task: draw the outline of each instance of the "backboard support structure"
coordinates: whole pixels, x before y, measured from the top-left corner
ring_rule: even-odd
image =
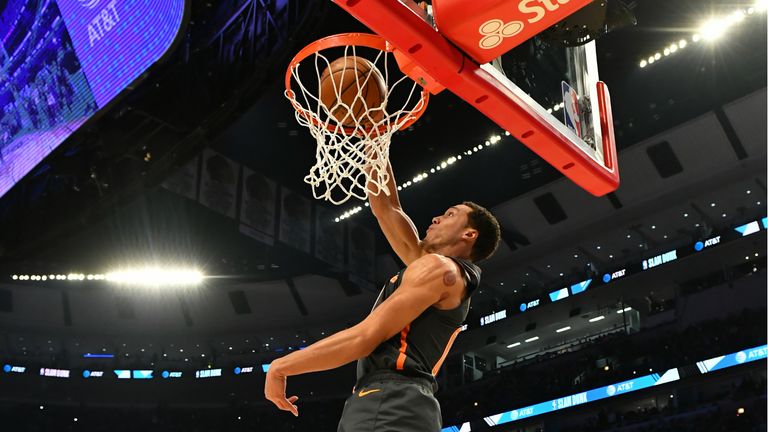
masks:
[[[432,16],[410,0],[333,0],[336,4],[388,41],[399,51],[398,61],[404,73],[435,95],[446,88],[477,109],[582,188],[596,196],[602,196],[617,189],[620,183],[610,98],[607,86],[599,80],[595,42],[567,49],[568,75],[572,77],[569,85],[577,90],[582,136],[578,136],[549,110],[541,105],[490,63],[488,55],[498,55],[496,50],[490,54],[481,49],[472,49],[475,37],[478,46],[491,45],[498,50],[496,43],[487,44],[489,32],[482,26],[493,20],[503,26],[491,26],[505,46],[516,46],[544,29],[540,25],[556,23],[591,2],[587,0],[477,0],[461,3],[476,8],[490,5],[503,6],[504,10],[490,8],[482,9],[481,25],[476,32],[463,29],[458,33],[447,28],[453,24],[450,7],[457,8],[462,0],[433,0]],[[543,18],[528,26],[520,11],[534,11],[527,16]],[[487,19],[486,9],[499,14],[499,18]],[[516,10],[510,10],[509,4],[518,6]]]

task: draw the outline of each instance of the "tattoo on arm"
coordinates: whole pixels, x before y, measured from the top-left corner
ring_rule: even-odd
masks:
[[[443,281],[446,286],[451,286],[455,284],[456,282],[456,277],[455,272],[451,271],[446,271],[443,276]]]

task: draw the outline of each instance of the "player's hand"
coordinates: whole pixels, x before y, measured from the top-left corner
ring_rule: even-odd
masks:
[[[291,412],[294,416],[298,416],[298,407],[294,404],[298,400],[298,396],[293,396],[289,398],[286,398],[286,392],[287,378],[281,375],[274,369],[270,368],[265,379],[265,397],[274,404],[281,410],[287,411]]]

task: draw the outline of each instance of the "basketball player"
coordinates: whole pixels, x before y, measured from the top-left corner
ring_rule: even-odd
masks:
[[[439,404],[434,396],[437,386],[435,377],[467,315],[471,296],[479,284],[481,271],[473,262],[487,258],[496,250],[500,236],[499,226],[493,215],[484,208],[469,201],[449,207],[442,215],[435,217],[421,240],[413,223],[401,208],[391,165],[387,165],[389,176],[387,186],[391,194],[369,195],[370,206],[393,250],[407,266],[392,278],[381,291],[372,311],[361,323],[272,362],[265,383],[265,396],[279,408],[298,416],[297,396],[286,398],[286,381],[289,376],[331,369],[357,360],[357,382],[352,394],[346,401],[337,432],[439,432],[442,424]]]

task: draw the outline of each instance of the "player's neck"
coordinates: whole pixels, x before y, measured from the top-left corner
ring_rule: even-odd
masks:
[[[469,254],[466,250],[465,246],[461,244],[443,245],[439,245],[437,246],[421,243],[422,252],[421,256],[428,254],[436,254],[445,256],[458,258],[470,260]]]

